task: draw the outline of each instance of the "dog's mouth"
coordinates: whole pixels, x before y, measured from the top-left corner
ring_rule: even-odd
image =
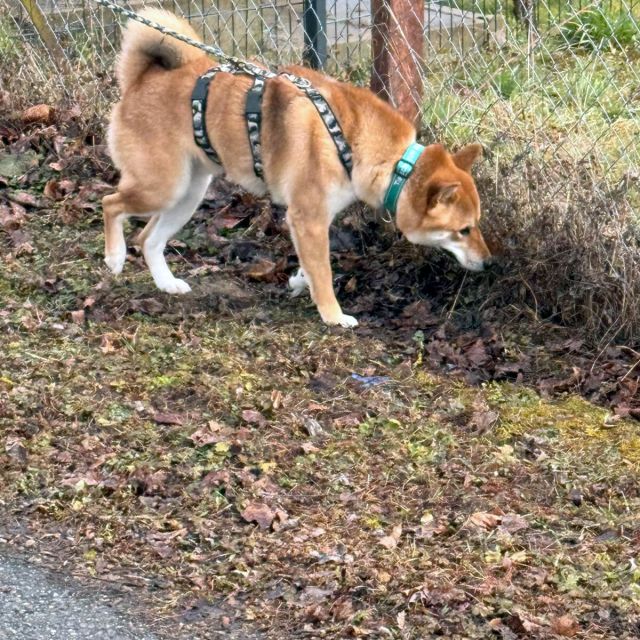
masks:
[[[485,265],[484,260],[473,253],[466,250],[459,246],[454,245],[454,246],[441,247],[454,256],[460,265],[467,270],[474,272],[479,272],[484,270]]]
[[[473,272],[479,272],[484,270],[487,262],[475,252],[463,244],[451,238],[451,232],[431,232],[426,234],[407,234],[407,238],[411,243],[442,249],[453,255],[461,266],[466,269]]]
[[[482,260],[473,260],[461,261],[459,258],[458,261],[461,265],[461,266],[470,271],[475,272],[482,272],[485,268],[485,262]]]

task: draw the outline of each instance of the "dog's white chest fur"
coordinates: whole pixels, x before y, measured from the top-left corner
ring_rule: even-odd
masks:
[[[352,183],[350,182],[345,182],[341,185],[337,185],[327,194],[326,205],[331,220],[346,207],[356,201],[356,195],[354,191]]]

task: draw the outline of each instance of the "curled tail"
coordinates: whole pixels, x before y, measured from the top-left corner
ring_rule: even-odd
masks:
[[[168,70],[175,69],[207,55],[206,53],[190,45],[133,20],[129,20],[123,32],[121,52],[117,63],[116,74],[122,93],[127,92],[129,88],[135,84],[151,66],[156,65]],[[157,9],[144,9],[140,15],[170,29],[195,40],[200,41],[192,27],[184,20],[169,12]]]

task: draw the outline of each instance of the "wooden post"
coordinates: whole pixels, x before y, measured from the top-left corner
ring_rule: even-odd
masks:
[[[370,89],[388,101],[419,128],[420,108],[422,97],[422,70],[421,65],[424,53],[424,23],[425,7],[424,0],[372,0],[373,25],[372,34],[372,45],[373,65]]]
[[[35,0],[19,0],[28,14],[32,23],[49,54],[52,61],[59,70],[64,70],[66,61],[64,51],[58,42],[55,34],[49,25],[43,13]]]

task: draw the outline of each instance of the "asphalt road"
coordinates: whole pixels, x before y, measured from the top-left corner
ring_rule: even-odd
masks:
[[[4,552],[0,545],[0,640],[160,640],[141,624],[117,612],[109,605],[109,596],[80,585],[70,578],[57,575]]]

